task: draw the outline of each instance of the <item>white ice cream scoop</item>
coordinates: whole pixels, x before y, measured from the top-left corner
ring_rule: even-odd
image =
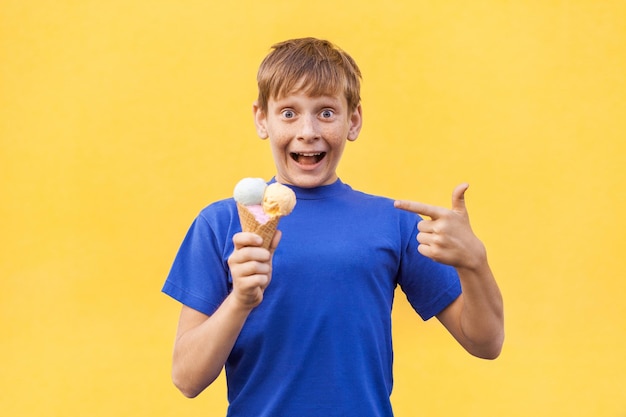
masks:
[[[246,177],[239,181],[236,185],[233,192],[233,198],[239,203],[248,206],[253,205],[262,204],[264,193],[267,186],[266,182],[261,178]]]

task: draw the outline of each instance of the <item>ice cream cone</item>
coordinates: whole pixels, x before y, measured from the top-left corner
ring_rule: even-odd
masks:
[[[242,231],[255,233],[263,238],[262,248],[269,249],[272,240],[277,228],[281,216],[275,216],[269,219],[266,223],[262,224],[257,221],[253,213],[244,205],[237,203],[237,207],[242,228]]]

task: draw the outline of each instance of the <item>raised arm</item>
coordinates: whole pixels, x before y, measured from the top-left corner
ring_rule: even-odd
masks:
[[[260,247],[262,240],[258,235],[251,233],[238,233],[232,238],[235,248],[228,261],[233,281],[233,289],[215,313],[209,316],[183,305],[180,316],[174,348],[172,374],[173,382],[186,397],[195,397],[213,382],[219,375],[235,343],[250,312],[262,302],[264,291],[271,279],[271,258],[280,238],[280,232],[277,231],[269,251]]]
[[[461,345],[471,354],[486,359],[493,359],[499,356],[503,345],[504,335],[503,300],[499,289],[488,263],[485,247],[472,231],[465,203],[464,195],[469,185],[461,184],[454,189],[452,196],[452,208],[448,209],[412,201],[396,201],[394,206],[431,218],[418,222],[418,252],[438,262],[454,266],[459,274],[463,291],[460,296],[437,316],[440,321]]]

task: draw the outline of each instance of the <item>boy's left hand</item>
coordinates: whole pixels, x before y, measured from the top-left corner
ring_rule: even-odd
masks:
[[[457,268],[476,269],[487,260],[484,246],[480,240],[476,237],[471,228],[465,202],[464,195],[469,186],[466,182],[457,186],[452,193],[452,208],[448,209],[418,202],[399,200],[394,202],[394,207],[413,212],[423,216],[429,216],[430,220],[424,219],[418,223],[418,232],[417,239],[419,243],[418,250],[421,254],[441,263],[447,264]]]

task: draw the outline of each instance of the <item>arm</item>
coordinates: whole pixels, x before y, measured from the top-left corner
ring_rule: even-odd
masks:
[[[440,321],[461,345],[471,354],[482,358],[493,359],[500,355],[504,337],[503,300],[498,287],[487,261],[486,250],[482,243],[474,234],[470,226],[468,214],[465,205],[464,194],[469,185],[463,184],[456,187],[453,193],[451,210],[416,202],[396,201],[395,207],[431,217],[431,220],[422,220],[418,225],[418,252],[438,262],[454,266],[458,272],[463,290],[460,296],[437,316]]]
[[[271,257],[280,239],[280,232],[277,231],[269,251],[260,247],[262,239],[253,233],[238,233],[232,238],[235,248],[228,261],[233,281],[233,290],[211,317],[185,306],[182,307],[174,346],[172,376],[174,383],[186,397],[195,397],[214,381],[219,375],[237,339],[250,312],[262,302],[264,291],[271,279]]]
[[[439,320],[461,345],[474,356],[486,359],[494,359],[498,357],[501,351],[504,339],[503,306],[502,297],[488,265],[485,260],[484,270],[462,270],[457,267],[464,292],[452,303],[436,316]]]

